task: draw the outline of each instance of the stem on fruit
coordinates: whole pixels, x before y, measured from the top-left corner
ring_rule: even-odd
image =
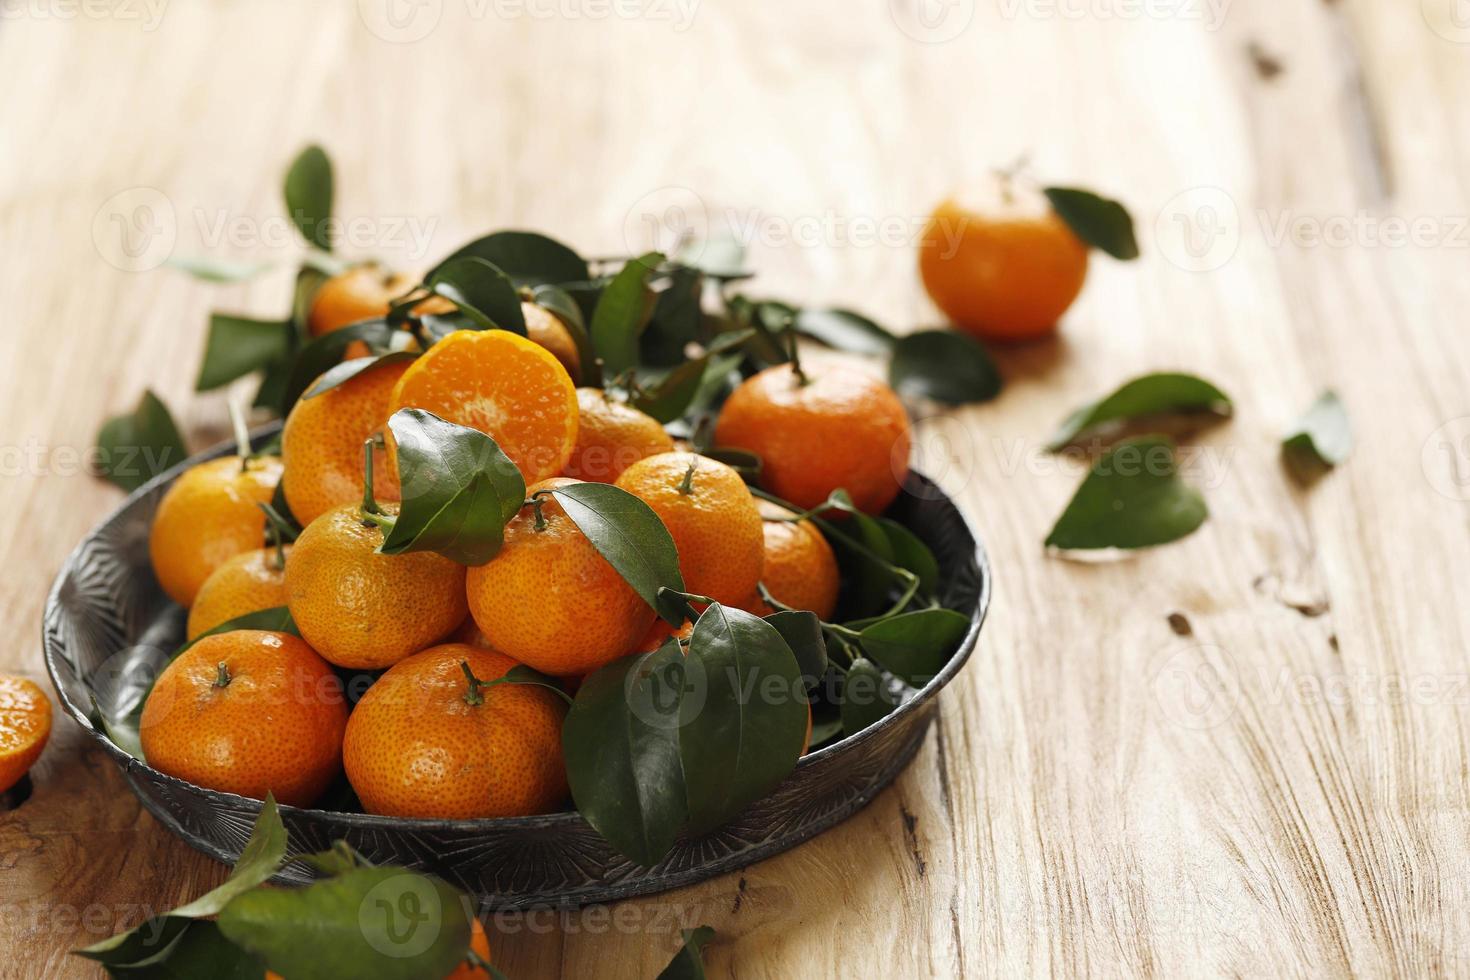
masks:
[[[373,472],[374,446],[374,439],[370,437],[364,441],[364,472],[363,476],[364,492],[361,508],[364,524],[376,526],[376,522],[367,519],[367,515],[378,515],[382,512],[374,497],[374,476]]]
[[[244,415],[244,411],[238,401],[232,398],[229,402],[229,411],[238,455],[241,461],[241,472],[247,471],[252,452],[248,428]]]
[[[543,512],[545,501],[543,494],[549,491],[539,491],[524,502],[533,508],[533,530],[537,532],[545,531],[548,525]]]
[[[232,679],[225,662],[222,661],[217,664],[217,672],[213,687],[222,689],[228,686]]]
[[[797,336],[794,324],[787,326],[786,331],[788,339],[788,352],[792,371],[799,385],[805,385],[809,383],[809,379],[801,366]]]
[[[460,660],[460,666],[467,680],[467,688],[463,697],[466,703],[472,706],[478,706],[484,704],[484,699],[480,692],[483,682],[476,678],[466,660]]]
[[[698,464],[698,456],[691,456],[690,462],[678,489],[682,495],[690,495],[693,491],[692,480]]]

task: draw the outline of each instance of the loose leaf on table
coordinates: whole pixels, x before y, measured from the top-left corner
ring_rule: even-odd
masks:
[[[578,353],[580,384],[601,387],[602,379],[581,308],[570,294],[559,286],[548,284],[541,284],[532,287],[533,302],[549,311],[563,323],[572,337]]]
[[[322,374],[311,387],[302,395],[302,399],[310,399],[342,385],[361,374],[386,364],[399,363],[416,359],[419,355],[418,351],[399,350],[373,356],[360,357],[341,362]],[[404,332],[405,337],[411,336]]]
[[[1077,409],[1065,420],[1049,442],[1048,449],[1055,453],[1102,426],[1168,415],[1212,414],[1221,418],[1229,417],[1234,410],[1230,398],[1216,386],[1194,375],[1165,372],[1144,375],[1129,381],[1107,396]]]
[[[283,414],[287,414],[296,401],[329,369],[341,362],[348,346],[355,341],[362,341],[372,350],[380,352],[391,350],[399,331],[381,317],[355,323],[319,336],[306,345],[296,354],[281,400]]]
[[[1116,259],[1128,260],[1137,259],[1140,253],[1134,232],[1132,219],[1127,210],[1117,201],[1102,197],[1090,191],[1073,188],[1049,187],[1044,191],[1057,214],[1085,244],[1100,249]]]
[[[128,492],[135,490],[159,473],[183,461],[188,456],[183,439],[168,409],[151,390],[145,390],[133,412],[110,418],[101,428],[97,436],[98,458],[98,474]]]
[[[713,603],[701,614],[693,629],[688,656],[692,678],[701,683],[702,697],[692,692],[681,701],[679,747],[685,775],[690,825],[696,833],[715,828],[740,812],[746,805],[766,795],[792,771],[800,755],[806,734],[807,702],[798,662],[778,629],[750,613]]]
[[[340,977],[371,977],[375,980],[417,980],[424,977],[443,977],[465,960],[471,933],[465,895],[440,879],[388,866],[355,869],[298,889],[256,889],[234,897],[219,914],[218,925],[226,937],[262,960],[272,971],[295,980],[335,980]]]
[[[462,246],[431,270],[430,276],[454,260],[467,257],[475,257],[486,260],[501,269],[519,286],[581,282],[591,279],[587,263],[571,248],[547,236],[531,231],[505,230],[480,237]]]
[[[684,585],[673,539],[657,514],[638,497],[613,485],[585,482],[556,488],[552,491],[565,512],[600,553],[642,598],[673,626],[683,625],[684,602],[659,591],[683,592]]]
[[[254,277],[271,268],[274,263],[264,262],[253,263],[199,256],[197,257],[171,257],[164,263],[203,281],[223,284],[244,281]]]
[[[334,190],[333,172],[329,158],[320,147],[313,145],[303,150],[293,162],[285,177],[284,196],[288,216],[293,220],[307,242],[324,251],[330,252],[332,247],[330,237]]]
[[[765,621],[779,632],[797,660],[802,676],[813,684],[820,680],[827,668],[827,651],[820,620],[814,612],[797,610],[784,610],[765,617]]]
[[[877,666],[865,658],[859,656],[848,669],[842,684],[841,702],[839,706],[842,729],[847,736],[854,735],[892,713],[897,708],[897,701],[890,690],[889,683]]]
[[[1001,391],[1002,381],[998,370],[983,346],[973,337],[947,330],[928,330],[900,337],[893,349],[889,370],[891,384],[900,394],[928,398],[951,404],[982,402],[993,398]]]
[[[670,849],[688,814],[683,770],[679,750],[680,705],[690,688],[689,667],[677,641],[671,639],[654,652],[621,658],[584,679],[562,727],[563,750],[571,792],[578,811],[616,850],[643,866],[652,866]]]
[[[196,390],[201,392],[216,389],[250,373],[263,369],[287,356],[290,352],[293,340],[293,326],[289,321],[261,320],[214,312],[210,318],[206,349],[195,384]]]
[[[900,339],[869,318],[848,310],[819,309],[803,309],[796,313],[794,323],[798,332],[814,339],[829,347],[860,354],[887,355]]]
[[[603,361],[607,372],[615,376],[638,365],[638,341],[652,314],[655,296],[647,281],[664,260],[662,253],[652,252],[627,262],[602,292],[592,315],[590,334],[594,350]]]
[[[1138,548],[1171,542],[1194,532],[1208,516],[1206,504],[1198,491],[1186,485],[1177,475],[1173,441],[1161,436],[1147,436],[1123,441],[1097,460],[1047,538],[1045,545],[1062,549]]]
[[[1352,437],[1350,424],[1345,408],[1336,393],[1328,390],[1317,399],[1282,442],[1282,451],[1289,464],[1301,471],[1334,467],[1346,460],[1352,448]]]
[[[206,637],[238,630],[259,630],[284,633],[295,636],[301,635],[287,606],[281,605],[240,615],[201,633],[193,639],[186,642],[177,648],[172,656],[176,658]]]
[[[904,613],[877,621],[861,629],[859,641],[866,655],[887,671],[915,688],[922,687],[939,672],[952,656],[969,628],[969,617],[952,610],[935,608]]]
[[[184,951],[186,933],[192,932],[189,921],[216,915],[234,899],[269,880],[279,869],[285,857],[287,836],[274,798],[267,794],[246,846],[228,878],[213,890],[163,916],[151,918],[139,926],[77,951],[78,955],[97,961],[110,968],[153,966],[166,960],[171,962]],[[212,952],[214,945],[210,937],[195,934],[187,943],[192,955],[223,955]]]
[[[447,298],[478,323],[482,329],[500,328],[525,336],[526,327],[519,294],[509,275],[488,260],[475,256],[464,256],[447,261],[439,266],[426,281],[426,285],[436,294]]]
[[[693,929],[682,929],[684,944],[665,969],[658,974],[657,980],[705,980],[706,974],[703,959],[703,948],[715,937],[715,931],[712,927],[706,925]]]
[[[402,499],[398,516],[379,547],[382,554],[391,554],[431,550],[466,565],[485,564],[500,550],[505,526],[523,506],[526,488],[520,472],[488,434],[452,423],[421,409],[405,408],[393,414],[388,424],[396,449]]]

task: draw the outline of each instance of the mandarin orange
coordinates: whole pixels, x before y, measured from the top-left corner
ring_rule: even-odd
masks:
[[[367,812],[393,816],[457,819],[517,816],[555,811],[568,796],[560,734],[565,705],[557,694],[539,686],[509,683],[484,686],[470,682],[461,665],[465,664],[479,683],[499,679],[518,662],[502,654],[464,644],[445,644],[428,649],[395,664],[370,687],[356,706],[347,726],[343,749],[346,774]]]
[[[180,475],[159,503],[150,531],[149,550],[154,571],[164,591],[179,605],[190,606],[204,581],[220,566],[242,552],[262,548],[264,541],[265,515],[258,505],[271,501],[283,467],[280,458],[273,456],[251,457],[243,462],[240,456],[225,456],[193,466]]]
[[[158,678],[144,705],[139,730],[145,760],[157,770],[204,787],[262,800],[268,792],[284,805],[307,806],[316,799],[341,769],[341,741],[349,714],[338,676],[302,639],[288,634],[253,630],[238,630],[204,637],[169,664]]]
[[[763,563],[763,535],[761,518],[754,499],[736,470],[721,462],[692,453],[669,452],[642,459],[626,469],[615,484],[639,497],[660,517],[674,540],[686,591],[731,605],[751,594],[761,576]]]
[[[201,587],[189,611],[185,637],[190,641],[224,623],[249,613],[285,605],[286,595],[284,580],[285,558],[289,555],[290,545],[282,549],[271,547],[245,552],[234,557],[214,571]]]
[[[506,527],[503,547],[489,563],[469,569],[466,585],[470,611],[491,646],[542,672],[558,676],[584,675],[632,651],[654,618],[654,610],[643,601],[567,515],[553,496],[541,492],[581,481],[557,478],[532,485],[528,492],[538,504],[526,506]]]
[[[317,289],[308,316],[308,328],[312,336],[319,336],[361,321],[384,316],[388,313],[392,300],[409,292],[416,283],[412,277],[386,269],[374,263],[364,263],[329,278]]]
[[[603,388],[578,388],[579,421],[575,446],[563,472],[565,476],[592,482],[614,483],[627,467],[645,457],[675,450],[673,439],[656,420],[625,402],[611,398]]]
[[[52,708],[49,698],[36,683],[26,678],[0,674],[0,793],[6,792],[22,779],[39,758],[49,738],[52,724]]]
[[[763,500],[758,503],[763,520],[765,559],[761,582],[776,601],[789,608],[814,612],[822,621],[830,620],[836,607],[839,585],[839,570],[834,552],[816,525],[810,520],[793,521],[795,514],[781,506]],[[757,613],[766,616],[775,610],[762,600]]]
[[[581,359],[576,343],[570,331],[562,320],[545,308],[531,302],[522,302],[521,307],[528,339],[546,349],[561,363],[575,383],[581,376]]]
[[[718,445],[749,450],[762,458],[761,482],[770,492],[806,510],[821,504],[834,489],[846,489],[859,509],[872,514],[881,511],[897,496],[908,469],[912,431],[902,402],[888,385],[861,370],[829,362],[795,371],[790,363],[769,368],[747,379],[729,396],[716,422],[715,440]]]

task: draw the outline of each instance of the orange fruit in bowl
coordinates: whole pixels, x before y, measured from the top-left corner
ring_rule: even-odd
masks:
[[[388,416],[405,407],[420,408],[451,422],[486,432],[518,467],[527,483],[534,483],[562,472],[575,444],[578,421],[577,393],[565,368],[549,351],[525,338],[505,330],[459,330],[446,336],[409,365],[397,382],[390,397]]]
[[[558,695],[540,686],[502,683],[487,687],[472,684],[462,668],[462,662],[479,682],[495,681],[518,663],[507,655],[463,644],[447,644],[429,648],[397,663],[373,683],[354,708],[346,730],[342,753],[347,776],[367,812],[389,816],[458,819],[518,816],[556,811],[569,794],[559,735],[566,705]]]
[[[656,618],[637,645],[635,652],[643,653],[656,650],[671,637],[676,637],[682,640],[688,640],[692,635],[694,621],[688,621],[680,627],[675,628],[661,618]]]
[[[890,386],[863,371],[841,364],[825,363],[794,370],[790,363],[769,368],[745,380],[727,399],[716,421],[715,444],[750,451],[762,457],[761,483],[769,492],[805,510],[820,505],[834,489],[846,489],[860,511],[879,513],[896,497],[907,473],[912,431],[903,404]]]
[[[521,307],[528,339],[550,352],[567,371],[575,383],[581,378],[581,359],[574,339],[569,329],[555,314],[535,303],[522,302]]]
[[[265,514],[257,504],[270,502],[282,472],[282,461],[273,455],[247,458],[231,455],[201,463],[183,472],[165,494],[157,509],[150,531],[149,550],[153,569],[163,590],[179,605],[190,606],[201,586],[218,567],[242,552],[261,548],[264,542]]]
[[[782,506],[763,500],[758,503],[763,519],[765,567],[760,580],[776,602],[793,609],[815,612],[821,620],[829,621],[835,611],[839,587],[839,570],[834,552],[816,525],[810,520],[793,521],[794,514]],[[760,615],[768,615],[775,610],[757,596],[757,609],[751,610]]]
[[[52,708],[49,698],[36,683],[26,678],[0,674],[0,793],[6,792],[22,779],[39,758],[49,738],[52,722]]]
[[[333,508],[308,525],[295,542],[285,575],[287,605],[301,635],[325,659],[338,666],[361,669],[382,669],[440,640],[460,625],[466,614],[465,567],[436,553],[424,551],[389,556],[376,552],[385,537],[382,528],[364,517],[359,504]],[[398,514],[396,504],[380,504],[381,511],[390,516]]]
[[[582,676],[632,651],[656,615],[575,524],[552,495],[536,496],[537,506],[525,506],[506,526],[503,548],[486,564],[468,569],[466,584],[470,611],[490,646],[541,672],[557,676]],[[581,481],[557,478],[530,486],[528,495]]]
[[[249,613],[286,605],[286,594],[284,578],[285,558],[290,552],[290,545],[278,551],[274,546],[241,553],[216,569],[200,588],[188,615],[186,636],[189,641],[224,623]]]
[[[341,769],[341,740],[349,714],[338,676],[303,640],[289,634],[254,630],[237,630],[205,637],[177,657],[160,674],[144,704],[139,730],[145,760],[155,769],[203,787],[262,800],[268,792],[284,805],[307,806],[316,799]]]
[[[391,392],[409,365],[401,361],[380,364],[361,372],[344,383],[315,396],[298,400],[291,410],[282,429],[281,454],[285,468],[281,483],[286,500],[297,521],[305,526],[333,507],[361,500],[363,489],[363,442],[386,427]],[[374,460],[374,494],[381,500],[398,500],[399,487],[396,469],[383,453]]]
[[[1024,341],[1049,335],[1083,288],[1088,266],[1089,249],[1057,214],[1040,189],[1000,176],[993,184],[972,195],[946,197],[929,217],[919,247],[919,268],[924,287],[935,304],[955,325],[983,340],[1003,342]]]
[[[319,336],[361,321],[384,316],[388,313],[392,300],[405,294],[417,284],[413,277],[388,270],[374,263],[364,263],[350,268],[324,281],[313,298],[308,315],[308,329],[312,336]]]
[[[668,452],[635,462],[616,480],[616,485],[642,499],[664,521],[678,552],[680,569],[686,590],[731,605],[751,594],[760,578],[763,564],[763,536],[760,513],[742,477],[730,465],[692,453]]]
[[[476,918],[470,919],[471,933],[470,949],[488,966],[492,961],[488,938],[481,922]],[[465,962],[459,965],[456,969],[446,976],[445,980],[490,980],[492,975],[481,966],[471,964],[467,957]]]
[[[564,476],[591,482],[612,483],[634,462],[649,456],[675,450],[674,441],[659,422],[626,402],[612,398],[603,388],[578,388],[579,419],[575,446],[563,472]]]

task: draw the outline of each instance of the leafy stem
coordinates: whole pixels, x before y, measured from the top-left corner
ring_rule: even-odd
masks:
[[[364,493],[360,511],[361,522],[364,526],[382,528],[386,534],[391,531],[396,521],[394,517],[383,511],[374,496],[374,459],[375,439],[370,437],[364,441]]]

